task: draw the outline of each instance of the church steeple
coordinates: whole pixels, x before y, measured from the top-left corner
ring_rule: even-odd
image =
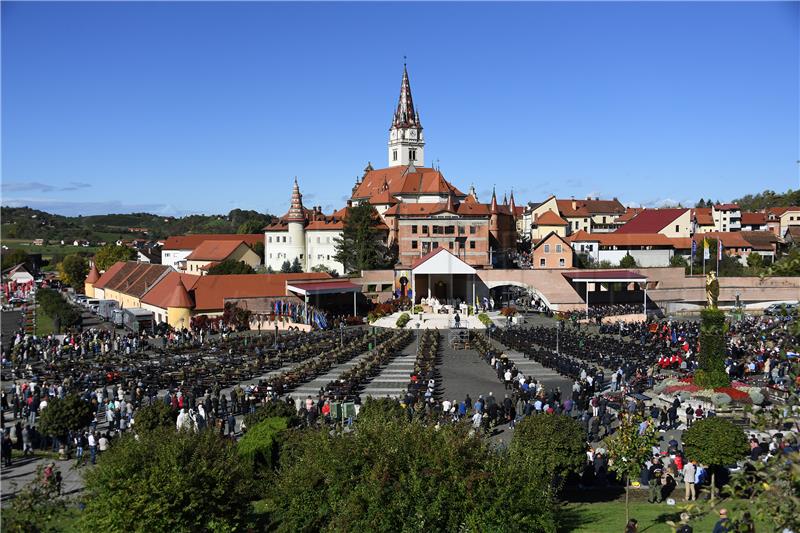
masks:
[[[404,62],[404,67],[399,98],[396,110],[394,114],[390,131],[388,153],[389,167],[413,164],[419,166],[424,166],[424,143],[423,130],[418,112],[414,106],[407,68]]]
[[[493,188],[490,207],[490,212],[494,214],[498,212],[498,207],[495,189]]]

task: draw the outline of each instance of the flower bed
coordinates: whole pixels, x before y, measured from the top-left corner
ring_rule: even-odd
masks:
[[[734,381],[731,386],[717,387],[713,389],[703,388],[695,384],[692,376],[679,378],[668,378],[663,380],[654,387],[654,393],[668,395],[685,394],[712,402],[716,405],[723,405],[728,403],[751,404],[760,404],[764,402],[765,395],[760,388],[750,386],[742,382]]]

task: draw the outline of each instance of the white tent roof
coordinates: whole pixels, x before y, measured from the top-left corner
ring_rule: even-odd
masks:
[[[447,250],[443,248],[439,249],[420,261],[412,270],[413,275],[426,274],[475,274],[476,270],[465,262],[451,253]]]

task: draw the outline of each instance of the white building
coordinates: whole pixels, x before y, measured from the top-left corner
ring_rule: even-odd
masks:
[[[735,204],[717,204],[712,207],[712,215],[715,231],[722,232],[741,231],[742,216],[739,206]]]
[[[344,273],[343,265],[335,260],[335,238],[341,237],[345,208],[329,216],[324,215],[319,205],[309,210],[303,207],[302,198],[296,178],[295,179],[289,211],[275,222],[266,227],[264,235],[265,254],[264,263],[275,271],[280,271],[285,262],[293,263],[297,258],[303,271],[308,272],[323,266],[329,270],[334,270],[340,274]]]
[[[398,106],[393,119],[388,145],[388,167],[414,165],[420,167],[424,166],[424,136],[418,112],[414,108],[407,70],[404,64],[404,69]]]

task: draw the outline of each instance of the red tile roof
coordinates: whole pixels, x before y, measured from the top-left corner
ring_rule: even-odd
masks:
[[[563,273],[562,275],[570,280],[579,279],[612,279],[625,280],[646,279],[646,276],[629,270],[596,270],[575,270]]]
[[[280,274],[264,274],[203,276],[198,279],[192,291],[195,298],[195,311],[207,311],[222,310],[224,306],[224,300],[234,298],[255,298],[284,296],[286,292],[286,282],[296,280],[317,280],[331,278],[328,273],[296,273],[288,274],[282,273]]]
[[[163,248],[165,250],[193,250],[205,241],[212,240],[242,240],[246,243],[251,246],[257,242],[263,242],[263,234],[189,234],[191,235],[173,236],[169,237],[165,242]]]
[[[617,199],[611,200],[589,199],[584,200],[576,199],[556,199],[557,205],[562,217],[586,217],[594,215],[611,214],[621,215],[625,212],[625,208]]]
[[[765,225],[767,221],[767,217],[766,213],[762,212],[741,212],[741,225]]]
[[[557,214],[551,210],[549,210],[544,213],[537,216],[534,222],[536,224],[539,226],[566,226],[570,224]]]
[[[157,284],[144,295],[141,300],[144,303],[161,308],[166,309],[173,300],[174,293],[179,283],[183,286],[187,293],[193,289],[195,284],[201,279],[201,276],[186,274],[182,274],[173,271],[168,274]],[[192,301],[192,307],[195,305]]]
[[[727,211],[732,210],[739,210],[739,206],[736,204],[730,203],[726,203],[724,204],[718,204],[714,206],[715,209],[719,211],[723,211],[723,210]]]
[[[582,230],[569,235],[568,240],[572,242],[597,242],[601,245],[608,246],[658,246],[673,247],[672,239],[662,234],[656,233],[619,233],[615,232],[607,233],[588,233]]]
[[[100,277],[100,275],[97,269],[95,264],[92,264],[91,270],[90,271],[85,281],[87,283],[94,284]]]
[[[118,262],[108,270],[115,270],[110,277],[104,280],[105,273],[94,287],[118,292],[135,297],[140,298],[147,292],[163,277],[172,270],[170,266],[157,264],[130,262]],[[118,264],[122,266],[115,269]]]
[[[689,209],[679,208],[673,209],[646,209],[642,211],[631,220],[616,230],[615,233],[657,233],[662,230],[688,211]]]
[[[98,279],[94,284],[94,289],[103,289],[116,275],[126,264],[126,262],[117,262],[100,275]]]
[[[622,215],[618,216],[615,222],[620,223],[628,222],[644,210],[644,208],[636,208],[628,207]]]
[[[236,251],[241,246],[246,243],[241,239],[232,239],[230,240],[208,240],[203,242],[196,247],[193,252],[186,257],[187,260],[198,261],[223,261]]]
[[[392,195],[403,194],[439,194],[451,192],[462,198],[464,194],[447,181],[439,171],[433,168],[421,167],[398,166],[368,171],[354,193],[352,198],[369,198],[382,192],[386,191]]]
[[[713,216],[711,208],[693,208],[693,215],[698,225],[703,226],[714,226]]]

